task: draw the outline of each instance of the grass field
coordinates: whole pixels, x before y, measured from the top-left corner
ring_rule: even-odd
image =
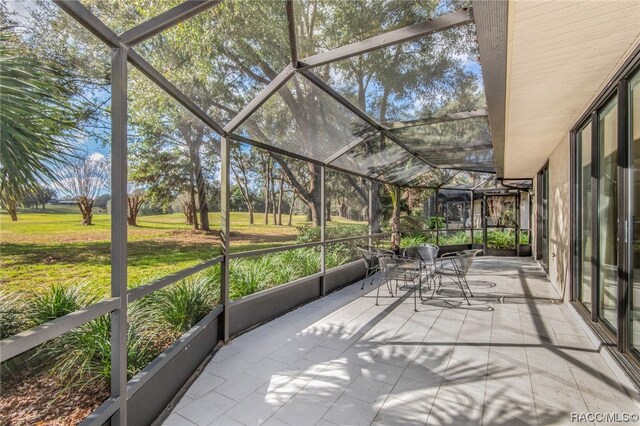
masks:
[[[75,206],[49,206],[44,210],[25,209],[19,212],[18,222],[11,222],[7,214],[0,211],[0,254],[2,271],[0,275],[1,288],[10,291],[28,291],[58,283],[75,283],[83,281],[97,294],[107,295],[110,281],[110,216],[105,213],[94,213],[93,226],[82,226],[80,213]],[[152,216],[139,216],[137,227],[128,227],[128,269],[129,285],[134,286],[185,268],[215,256],[219,254],[220,213],[210,213],[211,232],[195,231],[185,223],[183,213]],[[256,213],[254,225],[249,226],[248,213],[231,212],[231,251],[243,251],[295,243],[298,233],[298,227],[309,224],[304,216],[293,216],[293,226],[263,225],[264,216]],[[358,223],[337,218],[327,226],[343,223]]]

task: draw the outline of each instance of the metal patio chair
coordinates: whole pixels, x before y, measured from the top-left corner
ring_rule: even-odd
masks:
[[[378,305],[380,288],[383,282],[386,284],[392,298],[393,296],[393,289],[392,282],[396,283],[396,294],[397,296],[398,282],[400,281],[413,283],[414,289],[414,310],[417,311],[417,296],[416,292],[420,286],[420,282],[416,287],[416,279],[420,280],[421,270],[421,262],[417,259],[394,255],[384,254],[378,256],[381,274],[376,294],[376,305]]]
[[[374,274],[380,270],[379,266],[378,257],[383,254],[393,254],[393,252],[383,249],[373,248],[355,247],[360,253],[367,269],[366,274],[361,287],[361,290],[363,290],[365,285],[368,278],[371,277],[371,282],[368,284],[372,285],[374,281]]]
[[[421,272],[419,292],[420,299],[423,300],[422,295],[422,284],[426,281],[428,291],[431,287],[431,283],[435,284],[434,280],[435,276],[437,258],[439,250],[438,246],[426,243],[406,248],[403,253],[404,256],[421,260]]]
[[[437,288],[434,284],[434,289],[430,299],[434,298],[436,293],[440,290],[443,278],[450,278],[461,290],[463,296],[468,305],[471,305],[466,293],[465,286],[468,291],[470,296],[473,297],[473,295],[466,279],[467,274],[477,253],[477,249],[445,254],[439,260],[435,271],[435,275],[439,280]]]

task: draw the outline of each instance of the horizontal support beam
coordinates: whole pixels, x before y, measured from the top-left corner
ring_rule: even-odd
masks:
[[[132,46],[150,38],[158,34],[164,30],[199,13],[219,4],[223,0],[188,0],[128,30],[121,34],[122,42],[128,46]]]
[[[413,127],[434,124],[462,120],[471,118],[486,117],[488,116],[486,109],[478,109],[478,110],[450,113],[442,116],[432,117],[408,121],[388,122],[383,125],[388,129],[399,129],[409,127]]]
[[[241,110],[239,114],[234,117],[225,127],[225,131],[229,133],[235,130],[252,114],[272,96],[293,76],[294,72],[293,68],[290,63],[286,68],[271,81],[260,93]]]
[[[432,34],[452,28],[469,24],[473,22],[471,9],[462,9],[462,10],[438,17],[431,20],[392,31],[357,42],[328,51],[324,52],[301,59],[300,64],[300,68],[311,68],[346,59],[355,56],[359,56],[374,50],[401,43],[411,41]]]
[[[118,297],[103,300],[87,307],[58,318],[12,336],[4,339],[0,343],[0,361],[4,362],[33,348],[47,341],[55,338],[80,326],[101,316],[109,313],[117,309],[120,305],[120,301]]]
[[[176,282],[184,279],[212,266],[222,262],[222,256],[217,257],[209,260],[161,278],[149,284],[134,288],[128,292],[128,302],[130,303]]]
[[[183,93],[178,89],[157,70],[136,52],[132,49],[129,49],[129,60],[138,70],[144,74],[164,91],[172,97],[212,129],[222,136],[225,135],[224,129]]]
[[[101,40],[112,47],[122,47],[123,44],[119,36],[87,9],[80,1],[74,0],[54,0],[54,2],[63,10]]]

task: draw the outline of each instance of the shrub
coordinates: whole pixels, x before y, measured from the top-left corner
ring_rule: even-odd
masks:
[[[439,242],[440,246],[451,245],[459,245],[470,244],[470,236],[464,231],[460,231],[453,234],[449,234],[449,235],[442,233],[439,238]]]
[[[364,236],[368,235],[368,225],[341,225],[327,226],[325,232],[325,239],[328,240],[344,238],[355,236]],[[298,231],[297,243],[320,242],[320,227],[305,225],[300,227],[297,227]]]
[[[230,278],[230,299],[236,299],[249,295],[266,288],[265,283],[273,281],[273,276],[274,266],[271,256],[264,256],[257,259],[241,259],[233,260],[230,264],[230,268],[229,272]]]
[[[111,370],[111,323],[109,315],[104,315],[81,326],[41,346],[32,357],[52,362],[52,366],[47,369],[49,374],[58,382],[68,385],[64,390],[73,390],[80,391],[85,388],[104,387],[108,386]],[[142,369],[161,352],[154,348],[154,340],[138,332],[137,328],[129,326],[128,330],[127,365],[128,365],[127,378],[131,378]]]
[[[138,320],[138,326],[143,333],[151,329],[153,334],[167,332],[174,337],[186,332],[205,316],[218,303],[219,285],[213,273],[208,274],[202,273],[183,280],[150,294],[139,300],[131,309],[131,316]]]
[[[8,292],[5,290],[0,290],[0,338],[3,339],[18,333],[28,328],[28,319],[25,314],[26,308],[26,304],[23,302],[21,293],[12,292]]]
[[[511,230],[493,230],[487,232],[487,247],[491,249],[515,249],[515,232]]]
[[[91,303],[95,300],[86,289],[86,281],[79,284],[69,285],[52,284],[47,290],[40,292],[34,292],[28,304],[27,314],[31,323],[30,326],[35,326],[63,316],[82,308]]]

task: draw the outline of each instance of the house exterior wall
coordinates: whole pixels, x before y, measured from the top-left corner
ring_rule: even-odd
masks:
[[[548,272],[550,281],[565,301],[569,301],[570,273],[570,151],[569,134],[564,139],[555,149],[549,158],[549,268]]]

